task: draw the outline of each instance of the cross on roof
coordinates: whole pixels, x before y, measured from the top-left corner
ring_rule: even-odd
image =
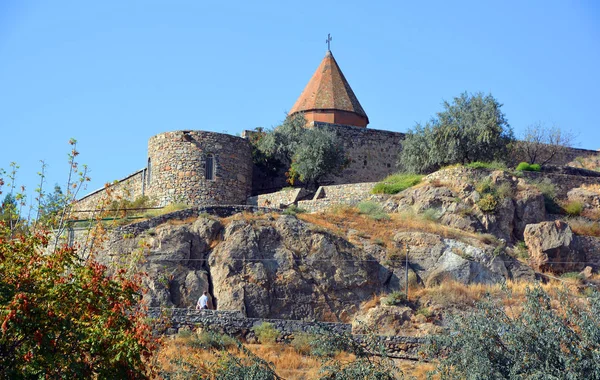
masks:
[[[328,46],[328,51],[330,51],[330,43],[332,40],[332,38],[328,32],[328,38],[327,36],[326,42]]]

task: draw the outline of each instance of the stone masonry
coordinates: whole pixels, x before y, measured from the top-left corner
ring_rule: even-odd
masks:
[[[201,131],[177,131],[163,133],[152,137],[149,142],[149,164],[147,188],[147,195],[156,200],[160,207],[170,203],[179,202],[197,206],[210,205],[244,204],[251,191],[252,181],[252,163],[251,150],[248,141],[232,135]],[[212,170],[214,176],[212,180],[206,178],[208,157],[212,159],[214,166]]]

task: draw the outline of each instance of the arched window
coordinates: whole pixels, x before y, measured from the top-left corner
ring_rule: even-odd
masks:
[[[152,159],[148,158],[147,169],[146,175],[147,181],[147,186],[150,186],[151,176],[151,160]]]
[[[205,179],[208,180],[214,180],[215,172],[215,168],[214,155],[212,154],[208,154],[206,155],[205,164]]]

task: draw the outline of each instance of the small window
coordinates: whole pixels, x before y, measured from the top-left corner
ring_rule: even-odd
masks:
[[[215,170],[214,163],[214,155],[212,154],[208,154],[206,155],[205,166],[205,179],[208,180],[214,180],[214,174]]]
[[[151,160],[152,159],[148,158],[147,169],[146,178],[147,176],[147,186],[150,186],[151,176]]]

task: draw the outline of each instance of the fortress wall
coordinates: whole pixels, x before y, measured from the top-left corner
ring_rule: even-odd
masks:
[[[282,205],[287,206],[296,202],[302,197],[308,193],[305,189],[299,188],[284,189],[277,192],[258,195],[247,198],[247,205],[262,207],[271,207],[278,208]]]
[[[145,191],[144,187],[145,175],[146,169],[141,169],[128,176],[109,185],[109,187],[113,193],[111,198],[122,197],[131,201],[144,194]],[[108,198],[106,188],[101,188],[85,196],[78,200],[74,207],[74,210],[94,210],[101,206],[102,202]],[[79,218],[84,217],[85,213],[76,213],[75,216]]]
[[[147,192],[150,197],[157,199],[160,206],[175,202],[181,202],[196,206],[209,205],[245,204],[246,198],[250,195],[252,183],[252,165],[251,149],[247,140],[235,136],[219,133],[200,131],[174,131],[160,134],[152,137],[149,141],[148,153],[150,161],[149,180],[147,184]],[[212,180],[206,178],[206,164],[209,157],[213,157],[213,169],[214,176]]]
[[[401,149],[401,143],[405,135],[402,133],[380,130],[342,125],[333,124],[313,123],[314,127],[321,128],[333,131],[343,143],[346,155],[350,161],[348,166],[338,175],[328,178],[334,184],[358,183],[379,181],[391,174],[397,172],[396,166],[398,155]]]
[[[336,204],[341,204],[354,206],[366,199],[371,193],[371,191],[376,183],[374,182],[367,182],[369,183],[363,183],[338,185],[320,186],[312,200],[304,200],[298,202],[298,207],[310,212],[322,211]]]

